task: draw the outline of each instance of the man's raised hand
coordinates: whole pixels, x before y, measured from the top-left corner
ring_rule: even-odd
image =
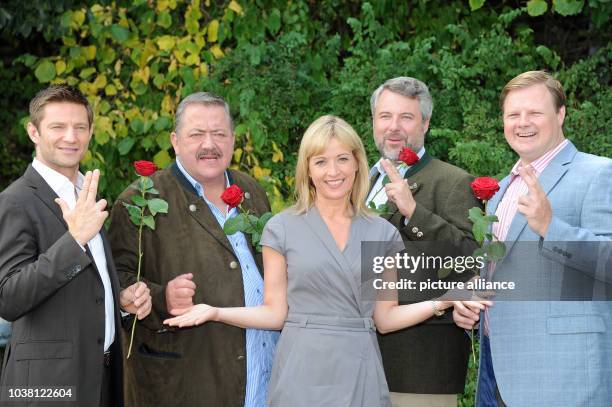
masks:
[[[70,209],[65,201],[60,198],[54,200],[60,206],[64,220],[68,226],[69,232],[80,245],[85,246],[100,230],[104,222],[108,216],[108,212],[105,209],[107,205],[107,201],[103,199],[96,201],[97,191],[100,173],[97,169],[92,172],[87,171],[85,179],[74,208]]]

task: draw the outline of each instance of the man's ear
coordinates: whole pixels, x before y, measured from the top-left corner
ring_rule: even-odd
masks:
[[[40,136],[38,130],[35,125],[31,122],[28,122],[26,129],[29,137],[34,144],[37,146],[40,140]]]
[[[430,122],[430,118],[428,118],[423,124],[423,134],[424,136],[427,132],[429,127]]]
[[[566,113],[566,109],[565,106],[561,106],[558,111],[557,114],[557,119],[560,127],[564,126],[563,125]]]
[[[178,137],[177,133],[173,131],[170,135],[170,140],[174,150],[175,154],[175,156],[178,156],[179,154],[178,141]]]

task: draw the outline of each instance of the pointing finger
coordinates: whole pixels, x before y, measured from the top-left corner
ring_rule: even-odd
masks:
[[[392,182],[401,182],[403,178],[401,176],[394,165],[387,159],[382,159],[381,163],[387,175],[391,181]]]
[[[534,196],[542,192],[540,185],[536,176],[530,166],[526,168],[520,168],[519,173],[526,184],[530,195]]]

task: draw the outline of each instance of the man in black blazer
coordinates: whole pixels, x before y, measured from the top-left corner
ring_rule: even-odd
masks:
[[[30,104],[30,121],[27,128],[29,136],[35,145],[36,157],[23,175],[0,194],[0,317],[12,322],[12,335],[5,353],[1,378],[0,405],[17,406],[123,406],[122,371],[122,356],[119,336],[120,308],[142,319],[151,311],[151,297],[145,284],[137,283],[121,291],[102,226],[107,216],[105,199],[97,201],[96,194],[100,174],[98,170],[83,175],[79,173],[79,163],[87,150],[92,133],[93,112],[85,97],[75,88],[57,84],[39,92]]]

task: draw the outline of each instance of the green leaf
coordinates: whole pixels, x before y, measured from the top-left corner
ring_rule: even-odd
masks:
[[[279,10],[275,8],[273,9],[272,9],[267,19],[266,24],[270,32],[274,35],[279,31],[281,24],[281,14]]]
[[[157,22],[158,25],[164,28],[169,28],[172,24],[172,18],[171,16],[168,12],[164,11],[158,15]]]
[[[96,72],[96,69],[93,67],[83,69],[79,74],[79,77],[82,79],[86,79]]]
[[[129,126],[132,131],[137,134],[142,134],[144,129],[144,123],[141,118],[137,117],[132,120],[131,121]]]
[[[369,208],[375,210],[376,208],[376,203],[375,205],[374,201],[370,201],[370,203],[368,205]]]
[[[485,235],[488,231],[489,223],[481,219],[474,222],[472,227],[472,231],[475,239],[478,244],[479,242],[479,246],[483,244]]]
[[[122,203],[126,208],[128,212],[129,216],[130,219],[133,224],[137,226],[140,226],[141,208],[138,207],[127,203],[126,202],[122,202]]]
[[[156,165],[160,168],[164,168],[168,166],[172,161],[172,159],[167,150],[161,150],[154,156],[153,160]]]
[[[258,217],[252,214],[248,214],[248,223],[246,232],[248,233],[252,233],[255,232],[258,225],[258,221],[259,221]],[[252,230],[247,230],[250,229]]]
[[[115,41],[121,44],[128,40],[129,36],[130,33],[128,29],[124,27],[117,24],[113,24],[110,29],[111,33],[111,35]]]
[[[469,209],[468,214],[468,218],[474,223],[479,221],[484,218],[485,215],[482,209],[478,207],[473,207]]]
[[[583,0],[553,0],[553,7],[554,11],[563,16],[567,16],[579,14],[583,8],[584,2]]]
[[[443,279],[449,276],[453,270],[452,268],[448,267],[443,267],[439,269],[437,273],[439,279]]]
[[[150,229],[155,230],[155,221],[153,216],[149,215],[143,217],[143,221],[144,225],[148,226]]]
[[[168,213],[168,204],[165,200],[158,198],[148,199],[148,206],[151,213],[154,217],[157,213]]]
[[[251,236],[253,246],[257,246],[259,243],[261,239],[261,233],[257,232],[253,232]]]
[[[125,137],[118,143],[117,148],[119,152],[119,154],[123,156],[124,155],[128,154],[135,143],[137,141],[133,138],[129,137]]]
[[[474,11],[479,9],[484,6],[485,0],[469,0],[469,3],[471,11]]]
[[[148,177],[142,177],[142,175],[139,179],[139,186],[141,190],[145,190],[146,191],[153,187],[154,184],[152,180]]]
[[[266,224],[273,215],[271,212],[266,212],[259,218],[258,223],[260,227],[260,230],[264,231],[263,230]]]
[[[233,235],[239,231],[243,231],[245,227],[246,221],[246,214],[238,214],[238,215],[225,221],[223,229],[225,234],[229,235]]]
[[[52,62],[45,58],[37,67],[34,73],[39,82],[43,83],[48,82],[54,79],[56,75],[56,71],[55,66]]]
[[[480,247],[475,250],[474,251],[472,256],[475,258],[477,257],[481,257],[485,258],[487,257],[487,253],[485,248]]]
[[[146,193],[155,195],[159,195],[159,191],[154,188],[150,188],[146,190]]]
[[[530,16],[535,17],[542,15],[546,12],[548,8],[548,4],[547,1],[543,0],[529,0],[527,3],[527,11]]]
[[[502,259],[505,256],[506,252],[506,247],[504,243],[502,242],[497,241],[489,244],[486,248],[486,250],[489,260],[497,261]]]
[[[133,203],[140,207],[144,207],[147,206],[147,200],[140,195],[136,195],[136,194],[131,196],[131,199]]]
[[[166,116],[160,116],[155,122],[154,127],[155,125],[155,128],[158,132],[171,129],[173,123],[171,118],[170,118]]]
[[[140,225],[141,220],[140,215],[135,215],[131,213],[129,213],[129,218],[130,220],[134,225],[139,227]]]

